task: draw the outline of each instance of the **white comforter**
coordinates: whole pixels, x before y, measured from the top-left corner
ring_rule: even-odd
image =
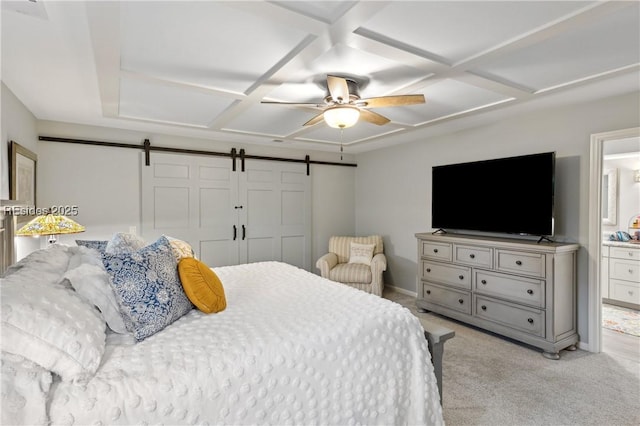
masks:
[[[109,339],[102,363],[94,378],[84,384],[55,381],[50,392],[49,417],[53,424],[319,424],[325,425],[376,424],[388,425],[443,423],[436,382],[421,324],[408,310],[397,304],[327,280],[292,266],[274,261],[214,269],[224,285],[227,301],[226,311],[209,315],[194,310],[161,332],[137,344]]]

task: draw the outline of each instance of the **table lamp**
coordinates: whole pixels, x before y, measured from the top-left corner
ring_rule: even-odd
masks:
[[[54,215],[50,212],[45,215],[39,216],[29,222],[16,232],[16,236],[35,236],[48,235],[49,239],[48,240],[49,244],[56,244],[56,235],[77,233],[85,231],[85,227],[66,217],[61,215]]]

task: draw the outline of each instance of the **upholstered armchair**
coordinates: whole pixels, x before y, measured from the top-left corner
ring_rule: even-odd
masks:
[[[384,285],[383,280],[383,273],[386,269],[387,264],[384,252],[382,237],[377,235],[364,237],[332,236],[329,241],[328,253],[318,259],[316,266],[321,271],[321,276],[356,288],[381,297]]]

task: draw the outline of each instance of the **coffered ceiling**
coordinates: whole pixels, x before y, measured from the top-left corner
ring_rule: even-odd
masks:
[[[68,2],[70,1],[2,1],[2,80],[37,118],[223,140],[333,150],[342,143],[347,151],[362,152],[396,141],[415,140],[439,127],[455,128],[475,119],[497,119],[512,108],[545,100],[547,105],[574,99],[608,96],[640,90],[640,3],[635,1],[467,1],[174,1]],[[349,77],[358,83],[362,98],[424,93],[425,104],[374,109],[392,121],[382,126],[362,121],[342,132],[323,123],[303,128],[303,124],[320,112],[313,108],[264,104],[260,101],[321,103],[326,94],[326,75]]]

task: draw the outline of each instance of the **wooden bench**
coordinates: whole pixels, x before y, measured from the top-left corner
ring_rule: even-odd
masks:
[[[444,343],[455,336],[455,332],[450,329],[432,322],[424,320],[421,320],[424,330],[425,338],[427,339],[429,351],[430,351],[440,397],[440,402],[442,405],[442,364],[444,347]]]

